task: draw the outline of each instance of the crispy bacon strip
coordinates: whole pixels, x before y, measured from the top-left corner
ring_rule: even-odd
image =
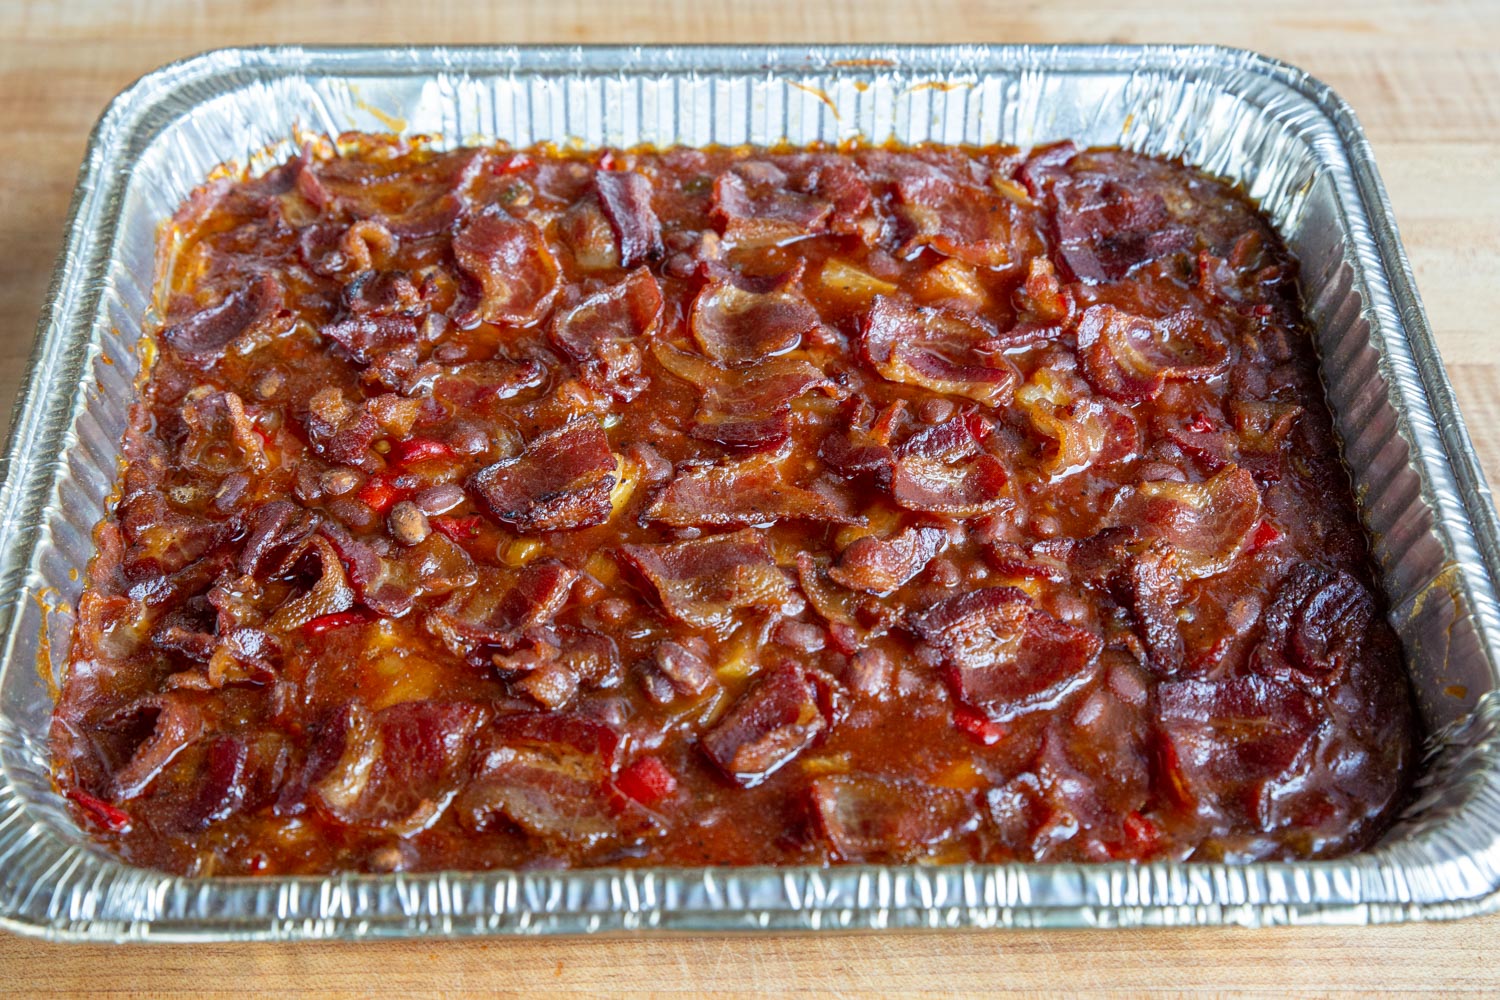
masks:
[[[703,628],[716,628],[729,623],[736,612],[746,608],[781,608],[796,600],[785,574],[772,562],[764,534],[747,528],[733,533],[668,544],[622,546],[620,556],[646,580],[668,614],[688,625]]]
[[[521,456],[491,464],[470,477],[469,485],[494,517],[525,534],[584,527],[605,523],[611,512],[609,497],[616,482],[617,464],[598,418],[585,417],[533,439]]]

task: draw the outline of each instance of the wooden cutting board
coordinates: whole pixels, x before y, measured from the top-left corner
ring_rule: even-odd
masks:
[[[212,4],[166,0],[0,1],[0,119],[12,136],[0,168],[0,399],[10,400],[19,383],[89,129],[111,95],[159,64],[208,48],[253,43],[460,42],[1210,42],[1256,49],[1303,67],[1334,86],[1354,105],[1370,135],[1451,377],[1491,480],[1500,479],[1500,354],[1493,329],[1500,303],[1500,5],[1477,0],[1270,1],[1246,4],[1052,0],[1007,4],[977,0],[909,0],[905,3],[785,0],[548,0],[539,4],[268,0]],[[119,948],[47,945],[0,934],[0,996],[137,992],[149,995],[234,993],[447,995],[472,992],[933,994],[1052,992],[1135,995],[1147,990],[1324,994],[1335,991],[1500,994],[1500,917],[1453,923],[1375,928],[1198,929],[1121,932],[1024,932],[641,938]]]

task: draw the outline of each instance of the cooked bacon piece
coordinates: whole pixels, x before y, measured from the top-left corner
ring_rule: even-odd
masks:
[[[254,278],[242,289],[232,292],[219,303],[161,331],[161,339],[187,357],[202,363],[211,363],[242,334],[266,326],[283,308],[284,298],[281,284],[272,275],[264,274]]]
[[[317,452],[333,463],[350,465],[372,471],[377,467],[369,449],[380,433],[379,421],[367,408],[350,404],[341,390],[334,386],[328,386],[315,392],[308,399],[304,423],[309,440]]]
[[[558,560],[549,558],[532,563],[522,570],[513,586],[503,592],[487,579],[483,585],[455,595],[427,617],[426,624],[456,655],[467,656],[483,646],[509,651],[518,648],[533,631],[548,626],[567,603],[579,572]]]
[[[1301,564],[1293,568],[1264,614],[1264,637],[1249,659],[1253,670],[1270,677],[1326,684],[1337,680],[1349,664],[1357,662],[1376,612],[1374,596],[1347,571],[1332,572],[1317,566]]]
[[[249,530],[236,561],[236,567],[242,575],[256,576],[264,569],[274,568],[278,563],[278,553],[284,554],[307,538],[317,528],[318,515],[305,510],[289,500],[273,500],[256,507],[249,517]]]
[[[802,359],[773,358],[734,372],[724,372],[723,377],[709,383],[694,416],[690,433],[692,437],[740,448],[771,448],[785,441],[790,435],[792,402],[815,388],[831,394],[838,390],[817,368]]]
[[[682,622],[700,628],[717,628],[730,622],[735,612],[750,607],[777,609],[795,603],[795,595],[782,571],[772,561],[764,533],[746,528],[733,533],[668,544],[622,546],[620,556],[648,582],[668,614]]]
[[[870,419],[871,408],[862,398],[854,397],[846,406],[839,423],[848,430],[834,430],[825,437],[819,446],[819,457],[848,479],[868,479],[881,490],[889,490],[894,475],[896,456],[890,442],[897,423],[905,406],[904,400],[898,400],[877,417]]]
[[[765,160],[745,160],[715,179],[713,214],[723,225],[724,239],[737,247],[757,247],[781,245],[824,232],[863,235],[871,199],[868,183],[859,167],[838,156],[807,156],[779,158],[776,164]]]
[[[455,318],[460,327],[469,328],[482,321],[502,325],[524,327],[539,322],[550,309],[558,287],[558,267],[540,231],[532,223],[515,219],[500,210],[473,217],[453,239],[453,253],[460,268],[478,287],[477,301],[470,301]]]
[[[418,595],[417,588],[394,560],[388,558],[390,542],[383,538],[373,541],[358,540],[340,525],[326,519],[319,525],[319,532],[332,546],[359,601],[384,617],[401,617],[410,610]],[[328,611],[341,610],[329,606]]]
[[[1218,681],[1184,680],[1163,683],[1158,689],[1161,724],[1173,753],[1168,756],[1168,773],[1162,777],[1181,795],[1200,802],[1217,800],[1220,806],[1262,822],[1277,787],[1295,781],[1308,762],[1308,754],[1321,726],[1319,709],[1312,698],[1287,682],[1255,676],[1241,676]]]
[[[488,403],[512,398],[525,389],[534,388],[545,383],[548,374],[545,366],[535,359],[512,360],[503,357],[445,367],[432,364],[420,366],[401,387],[404,393],[415,394],[430,381],[434,398],[447,402],[462,410],[480,409]]]
[[[1041,367],[1015,394],[1015,400],[1037,431],[1055,442],[1055,448],[1047,451],[1040,464],[1043,471],[1054,477],[1073,475],[1095,466],[1102,466],[1134,458],[1140,449],[1141,432],[1135,418],[1127,409],[1108,400],[1094,397],[1080,378]]]
[[[403,315],[368,315],[348,314],[320,327],[320,333],[343,346],[354,360],[367,364],[372,363],[382,355],[403,346],[417,343],[421,338],[422,322],[418,317]]]
[[[221,391],[206,385],[196,387],[184,397],[181,415],[188,432],[178,452],[179,462],[184,467],[219,476],[238,471],[261,471],[269,465],[264,441],[256,431],[240,396],[231,391]]]
[[[737,246],[754,247],[781,245],[826,230],[833,207],[831,203],[814,195],[790,189],[788,175],[773,164],[752,160],[720,175],[714,183],[714,215],[723,222],[725,239]]]
[[[372,714],[357,702],[350,704],[322,737],[339,748],[329,769],[316,779],[310,790],[322,807],[339,822],[409,836],[432,825],[450,805],[467,775],[473,737],[486,714],[480,706],[466,702],[419,701],[396,704]]]
[[[1182,312],[1156,321],[1121,311],[1110,305],[1094,305],[1085,310],[1078,325],[1077,341],[1085,375],[1096,390],[1126,403],[1156,398],[1167,379],[1198,380],[1209,378],[1225,370],[1229,349],[1204,327],[1201,318]]]
[[[394,233],[407,240],[423,239],[448,231],[467,209],[469,189],[494,157],[489,150],[466,148],[440,153],[422,165],[416,184],[410,183],[413,178],[396,173],[372,176],[362,171],[349,169],[349,161],[341,156],[326,160],[312,159],[296,179],[297,189],[315,206],[359,220],[378,219]],[[393,213],[390,204],[398,199],[403,209]]]
[[[1009,478],[1002,463],[984,449],[983,443],[989,432],[987,424],[976,414],[962,415],[912,436],[895,450],[896,460],[891,486],[892,496],[898,504],[909,509],[961,517],[975,516],[1010,503],[1007,489]]]
[[[905,240],[898,253],[912,258],[924,247],[980,267],[1001,268],[1015,262],[1019,243],[1029,250],[1033,242],[1022,232],[1027,225],[1014,201],[1000,196],[971,177],[965,177],[949,165],[922,161],[916,158],[890,156],[885,162],[894,174],[900,213],[906,225]]]
[[[668,640],[658,643],[652,650],[651,661],[642,667],[642,686],[648,696],[659,704],[669,704],[680,697],[698,697],[715,684],[715,674],[706,656],[708,649],[707,644],[696,637],[687,637],[686,644]]]
[[[1118,281],[1140,264],[1192,247],[1194,231],[1172,215],[1162,191],[1178,193],[1183,190],[1180,174],[1169,173],[1169,168],[1134,153],[1092,151],[1069,157],[1054,149],[1045,154],[1050,161],[1032,173],[1054,207],[1060,256],[1076,278],[1090,282]]]
[[[978,818],[963,792],[911,780],[849,775],[830,775],[813,779],[809,788],[814,818],[819,832],[826,837],[839,858],[846,861],[906,862],[922,855],[926,849],[943,843],[977,826]]]
[[[533,439],[522,455],[495,463],[475,473],[469,480],[469,487],[478,494],[492,515],[524,534],[592,526],[606,522],[611,512],[610,495],[617,480],[617,463],[602,425],[595,417],[583,417]]]
[[[308,572],[315,564],[318,574],[310,590],[287,599],[272,615],[268,624],[275,631],[286,631],[295,629],[318,617],[348,610],[354,606],[355,594],[335,548],[325,536],[315,536],[302,543],[300,552],[287,560],[288,567]]]
[[[826,496],[785,481],[776,465],[764,459],[753,458],[682,468],[644,513],[644,519],[678,527],[731,526],[763,525],[782,520],[806,520],[843,524],[856,521]]]
[[[665,252],[660,223],[651,205],[652,184],[646,177],[634,171],[596,171],[594,178],[595,188],[604,214],[614,231],[619,246],[619,266],[625,269],[635,268],[649,261],[659,260]]]
[[[910,525],[885,539],[868,536],[857,539],[841,552],[827,575],[842,586],[872,594],[888,593],[897,589],[920,573],[932,559],[948,545],[949,533],[942,528],[930,525]]]
[[[981,355],[978,349],[994,336],[994,330],[979,318],[916,305],[890,296],[877,296],[871,309],[862,322],[860,346],[864,360],[888,380],[972,399],[992,408],[1007,405],[1020,376],[1013,365],[1002,358]]]
[[[510,716],[499,719],[482,732],[470,781],[455,804],[460,821],[476,831],[492,830],[501,818],[536,836],[585,845],[616,831],[617,825],[609,806],[606,786],[618,739],[614,731],[601,723],[577,715],[549,714]]]
[[[712,270],[710,278],[693,300],[689,320],[694,339],[703,352],[716,362],[734,365],[757,362],[795,349],[806,335],[817,328],[820,322],[817,311],[795,287],[801,272],[801,263],[793,273],[773,279],[754,279],[722,269]]]
[[[143,699],[116,714],[106,725],[109,730],[143,729],[142,723],[149,719],[150,728],[147,737],[135,747],[128,761],[113,774],[114,797],[118,800],[129,800],[142,794],[159,774],[181,753],[206,734],[208,723],[201,698],[184,692],[170,692]]]
[[[1305,411],[1302,406],[1288,403],[1268,403],[1249,400],[1235,400],[1230,403],[1231,418],[1240,445],[1244,450],[1260,454],[1277,454],[1282,450]]]
[[[640,375],[642,356],[640,341],[654,333],[660,324],[662,301],[659,285],[648,269],[638,268],[619,283],[584,300],[569,310],[556,316],[550,330],[552,342],[567,356],[583,364],[586,372],[601,386],[621,400],[631,400],[644,388],[644,380]]]
[[[803,552],[797,556],[798,579],[800,587],[819,616],[829,623],[834,646],[847,654],[851,654],[862,648],[869,640],[883,634],[900,619],[899,612],[877,597],[848,589],[830,581],[828,560]]]
[[[1135,526],[1171,544],[1176,551],[1178,566],[1186,580],[1217,575],[1228,567],[1256,527],[1261,511],[1261,492],[1252,475],[1243,468],[1228,466],[1203,483],[1187,483],[1174,480],[1149,480],[1121,491],[1108,518],[1113,524]]]
[[[1157,538],[1140,555],[1131,559],[1127,573],[1127,604],[1134,618],[1134,628],[1146,649],[1152,666],[1159,673],[1170,675],[1182,667],[1184,652],[1184,643],[1178,624],[1177,610],[1183,599],[1182,581],[1177,569],[1177,553],[1171,546]]]
[[[1009,586],[978,589],[943,600],[910,617],[907,625],[924,640],[941,651],[954,671],[958,698],[966,703],[982,710],[994,721],[1004,721],[1034,710],[1053,707],[1089,679],[1102,644],[1094,634],[1033,607],[1025,592]]]
[[[799,754],[826,728],[826,721],[819,706],[817,689],[802,668],[792,663],[785,663],[774,669],[738,700],[725,717],[702,737],[701,744],[711,759],[739,786],[747,788],[756,786]]]
[[[133,808],[148,826],[160,831],[178,834],[197,832],[239,811],[257,809],[271,802],[287,773],[290,754],[285,740],[275,734],[207,736],[186,749],[162,770]]]

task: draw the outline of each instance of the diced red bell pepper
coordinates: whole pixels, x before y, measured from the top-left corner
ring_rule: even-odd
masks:
[[[615,783],[618,790],[632,799],[645,805],[653,805],[674,792],[677,787],[677,780],[658,757],[644,756],[634,761],[620,772]]]
[[[1126,815],[1122,823],[1123,838],[1119,844],[1108,845],[1109,854],[1117,859],[1142,859],[1148,857],[1157,850],[1161,833],[1155,823],[1138,812],[1132,811]]]
[[[379,473],[369,477],[356,494],[357,499],[378,513],[384,514],[394,505],[404,492],[387,477]]]
[[[1271,520],[1262,520],[1254,530],[1250,542],[1250,552],[1258,551],[1279,542],[1284,537],[1282,532]]]
[[[320,635],[333,630],[350,626],[366,624],[373,620],[372,613],[359,609],[326,614],[313,618],[302,625],[302,630],[307,636]]]
[[[1005,736],[1006,730],[1004,726],[991,720],[978,711],[965,705],[956,705],[953,711],[954,723],[957,728],[974,741],[984,746],[993,746]]]
[[[94,824],[107,832],[118,833],[127,831],[131,825],[131,820],[128,814],[114,806],[82,791],[75,789],[66,792],[66,797],[77,804]]]
[[[482,526],[482,519],[479,514],[471,515],[450,515],[436,516],[429,519],[430,526],[455,542],[460,542],[477,537]]]
[[[534,161],[530,155],[523,153],[514,153],[507,158],[497,163],[493,169],[494,174],[501,176],[520,173],[530,168]]]
[[[416,437],[399,441],[393,444],[389,458],[395,465],[402,466],[428,461],[450,460],[456,456],[452,447],[446,443],[432,438]]]

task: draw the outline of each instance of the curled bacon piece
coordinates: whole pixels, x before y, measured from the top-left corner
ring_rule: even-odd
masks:
[[[689,433],[696,438],[743,449],[768,449],[785,442],[791,433],[792,403],[814,388],[835,396],[841,391],[817,368],[801,358],[773,358],[729,371],[689,353],[658,343],[652,349],[655,358],[671,373],[703,390]]]
[[[974,516],[1007,505],[1011,499],[1007,489],[1009,477],[1001,462],[983,448],[984,441],[989,435],[989,425],[974,412],[914,434],[895,450],[895,465],[891,485],[892,498],[899,504],[909,509],[961,517]]]
[[[1178,567],[1185,578],[1194,579],[1216,575],[1227,568],[1256,527],[1261,511],[1261,493],[1251,473],[1231,464],[1203,483],[1187,483],[1174,480],[1148,480],[1121,492],[1108,518],[1112,524],[1140,527],[1146,533],[1165,540],[1176,550]]]
[[[868,641],[885,633],[900,620],[899,613],[888,603],[879,597],[849,589],[832,581],[828,575],[830,567],[827,558],[817,558],[804,551],[797,556],[797,570],[799,586],[817,614],[829,623],[831,636],[836,647],[847,653],[853,653],[865,646]]]
[[[302,553],[287,561],[295,566],[312,560],[318,567],[316,581],[308,591],[289,599],[274,612],[269,621],[270,629],[283,632],[298,628],[317,617],[349,610],[355,604],[355,595],[335,548],[325,536],[313,536],[302,543]]]
[[[318,516],[287,500],[273,500],[256,507],[249,517],[249,530],[236,561],[236,568],[241,574],[255,576],[265,568],[272,568],[278,563],[278,553],[284,554],[308,537],[317,526]]]
[[[478,494],[492,515],[525,534],[584,527],[605,523],[611,513],[610,494],[617,480],[617,463],[602,425],[596,417],[583,417],[535,438],[521,456],[503,460],[478,471],[469,480],[469,487]]]
[[[319,752],[332,763],[314,781],[310,791],[317,802],[340,823],[386,831],[405,837],[427,828],[445,812],[466,778],[474,734],[486,715],[480,706],[467,702],[417,701],[393,705],[373,714],[354,701],[322,733],[326,745]]]
[[[201,698],[184,692],[167,692],[141,700],[116,714],[104,728],[113,729],[140,728],[140,722],[150,719],[149,734],[131,752],[128,761],[113,774],[114,795],[119,800],[128,800],[140,796],[175,758],[207,733],[208,721]]]
[[[817,778],[809,786],[813,815],[819,832],[826,838],[842,861],[894,862],[909,861],[933,847],[976,827],[979,819],[963,792],[910,780],[857,775],[830,775]]]
[[[1348,665],[1359,660],[1362,645],[1377,612],[1374,597],[1358,580],[1345,571],[1331,572],[1320,567],[1304,564],[1296,566],[1280,586],[1264,617],[1265,636],[1251,655],[1251,667],[1258,673],[1277,678],[1327,683],[1338,679]]]
[[[932,559],[948,545],[949,532],[933,525],[911,525],[884,539],[868,536],[857,539],[841,552],[828,573],[829,578],[842,586],[872,594],[888,593],[897,589],[920,573]]]
[[[415,282],[401,271],[379,272],[363,270],[353,276],[343,287],[341,294],[343,311],[335,320],[321,328],[321,333],[342,345],[357,362],[368,364],[394,349],[416,344],[424,329],[424,318],[429,310]]]
[[[736,611],[751,607],[778,609],[796,603],[795,595],[784,573],[772,562],[765,535],[748,528],[733,533],[668,544],[622,546],[619,555],[647,581],[668,614],[684,623],[701,628],[717,628],[728,623]]]
[[[795,349],[804,336],[818,327],[820,321],[817,311],[794,286],[800,275],[801,263],[795,271],[775,279],[753,279],[718,268],[693,300],[689,320],[694,339],[702,351],[716,362],[735,365],[756,362]]]
[[[741,248],[781,245],[825,232],[864,235],[871,199],[868,182],[857,165],[837,156],[807,155],[745,161],[719,176],[714,185],[713,215],[722,223],[725,240]]]
[[[1157,321],[1134,315],[1107,305],[1094,305],[1085,310],[1077,328],[1077,343],[1085,375],[1097,391],[1126,403],[1156,398],[1167,379],[1196,380],[1209,378],[1222,372],[1228,363],[1228,348],[1203,326],[1201,319],[1184,312]]]
[[[1002,358],[983,355],[977,350],[995,336],[993,328],[977,317],[914,305],[907,300],[878,295],[862,323],[860,345],[864,360],[890,381],[919,386],[940,393],[962,396],[991,407],[1000,407],[1009,402],[1020,375],[1012,364]]]
[[[483,646],[510,651],[520,646],[534,630],[547,627],[566,604],[579,573],[557,559],[543,559],[529,565],[521,571],[513,586],[503,592],[488,580],[481,586],[456,594],[426,618],[425,625],[457,655],[467,656]]]
[[[583,364],[586,373],[617,398],[627,401],[634,398],[644,386],[640,373],[642,359],[640,341],[654,333],[660,324],[662,301],[659,285],[648,269],[638,267],[621,282],[584,300],[567,311],[557,315],[550,330],[551,340],[565,355]]]
[[[304,421],[308,437],[315,450],[331,462],[351,465],[369,470],[376,467],[370,449],[380,432],[379,421],[368,408],[349,403],[340,388],[328,386],[315,392],[308,399]]]
[[[1012,587],[993,587],[972,591],[943,600],[908,618],[908,626],[925,641],[939,649],[954,670],[957,697],[999,722],[1039,709],[1053,707],[1089,679],[1102,644],[1094,634],[1033,607],[1025,592]]]
[[[899,214],[906,226],[900,254],[909,258],[927,246],[941,254],[982,267],[1002,268],[1017,260],[1018,249],[1031,249],[1035,238],[1026,232],[1027,224],[1017,203],[948,165],[928,162],[909,156],[889,156],[883,159],[883,168],[894,175]]]
[[[1182,666],[1185,650],[1178,622],[1177,610],[1183,598],[1182,580],[1177,570],[1177,552],[1170,546],[1158,538],[1139,555],[1132,558],[1126,572],[1127,604],[1134,618],[1134,628],[1147,651],[1151,666],[1161,674],[1172,674]]]
[[[455,806],[460,821],[474,830],[487,831],[502,817],[532,835],[579,844],[589,844],[616,831],[617,824],[610,806],[607,785],[619,737],[603,724],[581,716],[552,713],[544,715],[522,715],[502,717],[482,732],[470,779]]]
[[[1139,265],[1191,247],[1194,241],[1193,228],[1175,218],[1162,191],[1184,194],[1181,174],[1136,153],[1121,151],[1090,151],[1074,155],[1071,149],[1051,148],[1034,157],[1025,170],[1037,194],[1044,193],[1054,207],[1060,256],[1075,277],[1087,282],[1118,281]]]
[[[1092,466],[1130,460],[1140,449],[1141,432],[1134,416],[1125,408],[1110,400],[1093,397],[1079,378],[1042,367],[1015,394],[1015,401],[1038,431],[1055,442],[1055,447],[1044,454],[1040,466],[1050,476],[1058,477],[1076,474]]]
[[[1189,799],[1219,801],[1219,806],[1263,820],[1278,787],[1295,780],[1320,729],[1320,711],[1312,698],[1287,682],[1256,676],[1239,676],[1220,681],[1184,680],[1163,683],[1158,689],[1161,725],[1174,753],[1169,755],[1167,780]]]
[[[643,515],[645,519],[678,527],[762,525],[781,520],[812,520],[838,524],[853,523],[857,521],[826,496],[785,481],[775,464],[759,458],[736,461],[689,467],[679,471]]]
[[[660,223],[651,205],[652,184],[645,176],[633,171],[596,171],[593,180],[603,213],[613,229],[619,248],[619,267],[626,269],[635,268],[649,261],[659,260],[665,252]]]
[[[702,746],[709,756],[731,780],[742,787],[754,787],[793,759],[825,729],[827,724],[818,703],[817,690],[803,669],[789,661],[774,669],[743,696],[717,724],[702,737]]]
[[[722,222],[724,238],[737,246],[754,247],[781,245],[825,230],[834,205],[815,195],[790,189],[788,175],[773,163],[752,160],[720,175],[714,183],[713,213]]]
[[[257,433],[241,398],[233,391],[221,391],[206,385],[195,387],[184,397],[181,415],[188,432],[179,449],[179,462],[185,467],[216,475],[239,471],[261,471],[269,465],[264,440]]]
[[[558,267],[541,233],[532,223],[516,219],[501,211],[494,211],[472,218],[453,239],[453,253],[460,268],[478,287],[478,298],[464,307],[454,318],[460,327],[469,328],[482,321],[502,325],[525,327],[540,321],[550,309],[558,287]]]
[[[259,275],[243,288],[231,293],[221,302],[163,330],[160,335],[163,341],[187,357],[209,364],[234,341],[245,333],[269,324],[283,307],[284,297],[280,283],[270,275]]]

